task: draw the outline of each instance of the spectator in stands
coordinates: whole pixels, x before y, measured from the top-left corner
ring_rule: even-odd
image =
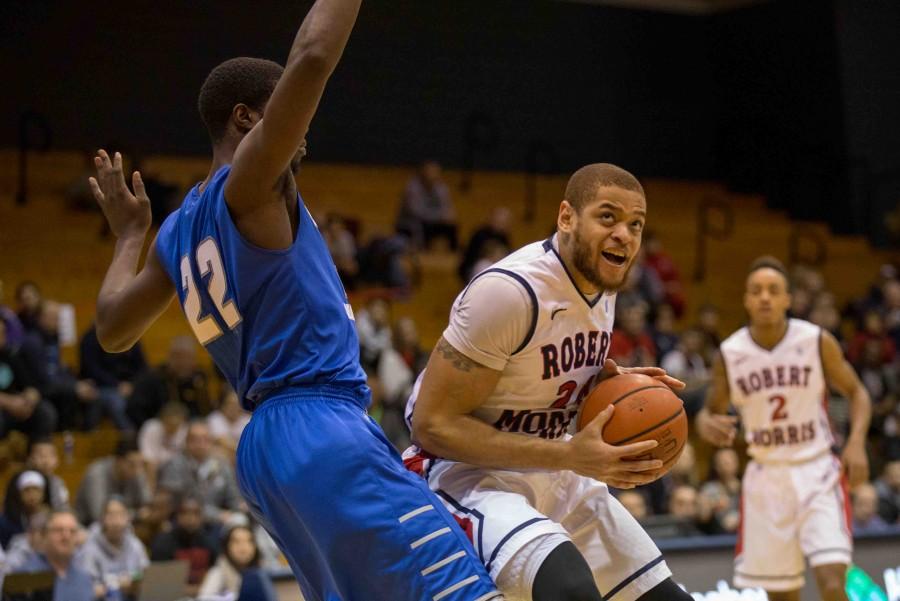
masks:
[[[35,470],[27,470],[10,480],[5,497],[4,511],[0,519],[0,545],[7,548],[13,536],[24,533],[31,517],[50,508],[50,490],[45,477]]]
[[[432,160],[423,162],[418,171],[409,181],[404,192],[396,224],[397,232],[410,238],[416,248],[430,248],[433,241],[437,238],[445,238],[451,250],[457,250],[457,228],[455,212],[448,187],[444,181],[440,164]]]
[[[726,448],[717,450],[713,458],[713,468],[711,477],[701,488],[699,494],[701,511],[700,522],[707,526],[703,529],[709,533],[735,532],[738,528],[740,516],[740,495],[741,483],[739,475],[740,464],[738,456],[734,449]]]
[[[848,346],[847,355],[848,360],[858,369],[862,362],[863,354],[868,341],[876,342],[879,350],[878,359],[881,364],[888,364],[894,361],[896,354],[896,348],[893,341],[885,332],[883,318],[877,309],[871,309],[864,314],[862,330],[857,332]]]
[[[57,449],[52,439],[48,436],[29,439],[28,455],[26,461],[26,469],[37,470],[47,479],[49,487],[49,501],[52,510],[61,510],[68,509],[70,496],[68,487],[61,477],[56,474],[59,464],[59,457]]]
[[[364,308],[359,311],[356,316],[356,324],[360,345],[360,359],[363,367],[377,369],[377,365],[382,352],[392,347],[392,331],[390,323],[390,305],[385,299],[378,297],[372,297]]]
[[[233,459],[243,430],[250,421],[250,413],[243,410],[236,392],[228,386],[224,389],[219,408],[211,413],[207,418],[207,424],[214,443],[225,456]]]
[[[473,265],[471,272],[473,277],[487,269],[507,256],[510,252],[510,248],[496,241],[489,241],[485,244],[482,257]]]
[[[345,289],[350,290],[355,289],[359,272],[358,251],[355,237],[347,227],[345,220],[339,215],[332,213],[326,217],[322,233]]]
[[[172,531],[160,533],[151,545],[151,560],[162,561],[178,559],[187,560],[190,565],[188,581],[190,595],[194,596],[206,573],[217,559],[217,545],[214,538],[204,526],[203,513],[203,502],[196,496],[188,494],[179,502]]]
[[[851,492],[853,520],[852,529],[854,534],[870,534],[884,532],[890,529],[889,525],[878,513],[878,494],[874,486],[868,482],[859,485]]]
[[[94,601],[95,597],[101,596],[104,592],[102,588],[95,588],[90,575],[74,561],[80,532],[80,528],[75,515],[67,511],[56,511],[51,513],[45,526],[43,552],[17,569],[17,573],[21,572],[26,573],[51,571],[56,575],[53,595],[53,601]]]
[[[683,332],[677,347],[664,356],[660,364],[669,374],[685,382],[687,386],[677,394],[685,401],[685,407],[689,417],[695,415],[703,406],[707,387],[710,380],[710,374],[703,355],[705,338],[704,334],[696,328],[690,328]]]
[[[46,526],[50,511],[39,511],[29,518],[26,532],[13,536],[6,548],[6,559],[3,568],[3,572],[15,572],[25,565],[36,560],[43,549]]]
[[[172,519],[176,509],[175,496],[171,491],[162,487],[157,487],[149,503],[140,509],[134,522],[135,533],[145,546],[149,548],[155,539],[161,534],[168,532],[172,529]]]
[[[19,353],[12,348],[8,342],[6,322],[0,320],[0,438],[4,438],[13,429],[20,431],[30,438],[46,437],[52,433],[57,424],[57,414],[52,405],[43,399],[39,391]]]
[[[74,509],[82,523],[88,525],[100,519],[106,502],[115,494],[121,498],[131,513],[137,512],[150,499],[150,491],[144,471],[143,459],[134,438],[124,437],[117,444],[114,456],[98,459],[88,466],[76,496]]]
[[[653,231],[648,231],[643,234],[642,248],[644,252],[644,264],[654,272],[662,284],[664,292],[664,302],[671,306],[676,317],[681,317],[684,313],[686,302],[686,295],[679,271],[674,261],[663,247],[662,243]]]
[[[720,310],[714,305],[708,303],[701,306],[698,312],[698,317],[697,326],[703,333],[706,339],[705,346],[704,355],[707,361],[707,365],[712,365],[713,359],[721,343],[720,328]]]
[[[651,334],[659,358],[665,357],[667,353],[674,349],[677,345],[680,339],[675,329],[675,314],[671,306],[664,303],[657,308],[656,315]]]
[[[617,292],[617,304],[628,306],[640,303],[647,305],[647,314],[651,315],[655,313],[657,307],[666,301],[664,285],[654,270],[647,266],[643,259],[644,253],[642,248],[638,250],[638,255],[635,259],[632,267],[629,271],[624,285]]]
[[[19,319],[26,332],[29,332],[37,329],[41,306],[43,302],[43,297],[39,287],[34,281],[22,281],[15,290],[16,311]]]
[[[817,325],[831,333],[837,340],[843,344],[844,337],[841,327],[841,316],[834,303],[833,295],[827,294],[822,294],[816,300],[809,315],[809,321]]]
[[[368,244],[359,252],[359,261],[360,265],[358,283],[375,288],[387,288],[400,293],[407,293],[411,285],[411,278],[414,271],[414,260],[410,253],[410,243],[406,238],[400,235],[385,236],[376,236],[370,239]]]
[[[42,393],[55,407],[58,415],[59,426],[63,429],[73,429],[80,419],[85,427],[90,425],[88,421],[81,420],[88,413],[91,405],[99,400],[99,391],[94,383],[90,380],[76,378],[62,361],[59,340],[59,330],[61,305],[57,301],[45,300],[41,304],[35,329],[31,330],[22,346],[22,355],[32,380]]]
[[[202,598],[206,596],[214,597],[223,596],[230,594],[236,597],[240,591],[243,572],[250,569],[258,569],[260,565],[260,554],[253,531],[248,526],[236,526],[227,530],[222,540],[221,547],[221,552],[215,564],[206,574],[200,587],[198,596]]]
[[[894,343],[895,347],[900,346],[900,281],[894,279],[886,281],[882,286],[883,296],[882,311],[885,330]]]
[[[618,495],[618,500],[632,516],[640,522],[646,519],[649,514],[646,498],[642,493],[636,490],[623,490]]]
[[[129,350],[122,353],[108,353],[102,349],[96,334],[96,327],[93,323],[82,337],[80,344],[80,356],[81,378],[92,381],[99,389],[100,403],[94,405],[91,413],[88,417],[89,425],[86,429],[91,430],[101,418],[101,409],[110,417],[117,428],[124,431],[133,431],[134,427],[126,413],[126,400],[130,397],[133,390],[133,383],[137,376],[147,368],[140,341]]]
[[[91,576],[95,586],[100,585],[107,593],[117,591],[124,597],[133,597],[136,592],[138,582],[143,572],[149,564],[147,553],[142,543],[134,534],[128,510],[121,498],[113,496],[106,503],[101,520],[91,526],[87,540],[80,552],[81,563]]]
[[[681,536],[692,536],[701,535],[702,533],[697,526],[699,507],[697,490],[693,486],[687,485],[679,485],[674,488],[670,496],[669,505],[669,514],[678,521],[680,526],[678,534]]]
[[[621,318],[617,320],[617,326],[614,330],[608,356],[621,366],[646,366],[655,365],[656,349],[652,339],[648,332],[646,322],[647,308],[644,303],[636,303],[622,308]]]
[[[394,349],[402,358],[404,362],[416,377],[425,368],[430,355],[422,348],[416,323],[412,318],[404,317],[397,320],[394,325],[392,337],[392,344]]]
[[[158,418],[152,418],[146,421],[141,428],[138,437],[138,443],[141,454],[148,467],[149,474],[154,482],[159,467],[172,459],[183,450],[188,430],[188,410],[183,404],[177,401],[171,401],[162,406]]]
[[[458,270],[458,274],[463,284],[468,283],[471,278],[479,272],[473,268],[482,259],[489,256],[495,257],[498,249],[507,253],[512,246],[509,234],[509,228],[511,216],[510,210],[505,207],[495,207],[491,212],[488,222],[480,226],[471,236],[466,246]]]
[[[178,336],[171,340],[167,362],[155,369],[146,371],[135,380],[133,392],[128,402],[127,413],[133,424],[138,428],[149,419],[158,415],[163,405],[170,401],[178,401],[184,404],[192,417],[201,417],[207,415],[210,410],[207,373],[198,364],[196,343],[193,339],[185,336]]]
[[[4,304],[4,289],[2,280],[0,280],[0,320],[6,327],[6,331],[7,345],[16,351],[24,340],[25,332],[21,322],[14,310]]]
[[[894,524],[900,524],[900,460],[895,460],[887,463],[884,467],[881,475],[875,483],[875,487],[878,495],[878,513],[887,523]]]
[[[807,320],[809,319],[813,307],[814,299],[812,295],[807,289],[800,287],[796,287],[791,292],[791,303],[789,311],[790,317]]]
[[[242,509],[243,503],[237,487],[234,471],[230,463],[213,453],[213,443],[209,428],[204,421],[193,421],[189,427],[184,451],[165,464],[160,468],[158,481],[160,485],[172,491],[177,495],[195,494],[202,500],[204,517],[207,521],[222,524],[226,523],[233,513]]]

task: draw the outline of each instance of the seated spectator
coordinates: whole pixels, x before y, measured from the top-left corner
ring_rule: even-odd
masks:
[[[410,245],[406,238],[399,235],[387,236],[378,236],[372,237],[364,248],[360,250],[359,255],[360,268],[358,282],[369,287],[380,288],[388,288],[398,292],[408,292],[415,269],[413,258],[410,254]]]
[[[96,332],[96,325],[92,324],[82,337],[80,344],[80,378],[92,381],[99,389],[99,402],[90,407],[87,430],[93,429],[101,418],[101,412],[105,412],[119,430],[132,431],[134,427],[126,413],[126,400],[130,397],[133,390],[133,383],[137,376],[146,369],[146,363],[140,342],[136,343],[131,349],[122,353],[107,353],[100,345]]]
[[[173,530],[158,535],[151,545],[151,557],[152,561],[187,560],[190,565],[188,584],[189,593],[194,596],[206,573],[217,559],[217,545],[214,538],[204,526],[202,501],[196,496],[186,495],[178,505]]]
[[[843,344],[843,334],[841,328],[841,317],[830,295],[822,294],[814,303],[808,320],[831,333],[837,340]]]
[[[891,526],[878,514],[878,494],[874,486],[868,482],[859,485],[851,492],[853,520],[852,527],[853,534],[874,534],[888,531]]]
[[[95,588],[90,575],[74,561],[80,530],[76,517],[72,513],[65,511],[55,511],[50,514],[45,526],[43,552],[17,568],[13,573],[54,572],[55,582],[52,601],[91,601],[104,594],[103,588]]]
[[[677,393],[684,401],[689,418],[696,414],[703,407],[707,388],[711,377],[703,356],[705,336],[701,331],[695,328],[690,328],[683,333],[677,346],[663,357],[660,365],[672,376],[685,382],[686,387]]]
[[[613,333],[608,356],[621,366],[651,366],[655,364],[656,350],[652,340],[647,330],[646,322],[647,308],[644,303],[637,303],[622,309],[621,316]]]
[[[721,337],[719,332],[720,326],[720,313],[719,308],[711,304],[705,304],[698,310],[698,316],[697,327],[705,336],[704,356],[706,360],[707,365],[711,365],[721,343]]]
[[[108,593],[118,591],[120,595],[129,598],[136,594],[137,584],[143,572],[149,564],[147,553],[143,545],[133,532],[128,509],[120,498],[113,496],[107,501],[101,520],[91,526],[87,540],[80,551],[81,564],[91,576],[96,588],[102,587]]]
[[[117,445],[113,456],[96,460],[88,466],[76,496],[74,509],[83,524],[91,524],[101,519],[106,502],[114,495],[119,496],[132,514],[138,511],[150,499],[150,493],[144,470],[143,458],[133,438],[122,438]]]
[[[740,463],[737,453],[731,448],[717,450],[713,458],[713,468],[710,480],[701,487],[699,495],[700,499],[701,514],[699,520],[705,532],[711,534],[736,532],[740,519],[740,496],[741,482],[739,476]]]
[[[679,536],[695,536],[703,534],[697,526],[699,508],[697,491],[693,486],[687,485],[679,485],[672,491],[669,502],[669,514],[674,518],[680,522]]]
[[[457,250],[457,228],[455,212],[448,187],[442,178],[442,167],[435,161],[425,161],[417,172],[409,181],[404,192],[396,223],[397,232],[407,236],[416,248],[430,248],[434,240],[441,237],[446,239],[451,250]]]
[[[896,524],[900,523],[900,460],[895,460],[887,463],[884,467],[881,475],[875,483],[875,488],[878,495],[878,513],[888,524]]]
[[[618,495],[618,500],[633,517],[640,522],[646,519],[649,513],[646,497],[637,490],[623,490]]]
[[[339,215],[331,213],[326,217],[322,233],[327,245],[339,276],[346,290],[355,290],[359,272],[358,251],[355,237],[347,227],[345,220]]]
[[[6,549],[14,535],[24,533],[31,517],[48,509],[50,505],[50,491],[45,477],[35,470],[26,470],[10,481],[7,490],[4,506],[4,511],[0,519],[0,545]]]
[[[791,302],[789,310],[790,317],[806,320],[809,320],[813,306],[814,299],[812,295],[807,289],[798,287],[792,290],[791,297]]]
[[[8,342],[6,322],[0,320],[0,438],[4,438],[12,430],[20,431],[30,438],[39,438],[49,436],[55,428],[57,420],[56,411],[51,404],[43,399],[34,381],[32,381],[19,353],[12,348]]]
[[[894,361],[896,354],[896,348],[892,339],[885,333],[883,319],[877,310],[871,309],[864,316],[862,329],[856,333],[850,342],[847,352],[847,357],[854,367],[861,365],[863,355],[866,345],[870,341],[878,347],[878,357],[881,364],[888,364]]]
[[[198,595],[201,599],[205,597],[219,597],[231,594],[236,597],[239,593],[241,588],[242,573],[249,569],[256,569],[260,567],[260,552],[256,543],[253,531],[246,526],[236,526],[227,530],[221,545],[221,553],[215,564],[206,574],[200,587]]]
[[[893,279],[889,279],[882,285],[883,297],[881,308],[885,330],[894,343],[895,347],[900,346],[900,281]]]
[[[242,432],[250,420],[251,415],[242,408],[237,394],[228,386],[224,391],[219,408],[211,413],[207,418],[207,424],[214,443],[224,455],[230,458],[234,457]]]
[[[6,328],[7,344],[14,350],[20,346],[24,340],[25,332],[24,328],[17,314],[9,307],[4,304],[4,292],[3,281],[0,279],[0,320],[5,324]]]
[[[176,510],[175,495],[170,491],[161,487],[157,487],[149,503],[140,509],[134,521],[134,530],[136,535],[148,549],[156,537],[163,533],[169,532],[172,528],[172,519]]]
[[[44,547],[44,537],[47,521],[50,515],[50,511],[41,511],[32,515],[28,521],[28,526],[26,532],[13,536],[6,548],[6,559],[3,572],[13,572],[25,565],[36,560]]]
[[[15,292],[16,310],[19,320],[26,332],[29,332],[37,329],[41,306],[43,302],[43,297],[40,289],[36,283],[27,280],[20,283],[17,287]]]
[[[492,211],[488,222],[480,226],[471,236],[464,251],[458,270],[458,275],[464,284],[469,282],[471,278],[479,272],[475,267],[482,259],[503,250],[507,253],[512,246],[509,234],[509,228],[511,213],[507,207],[496,207]]]
[[[182,403],[175,401],[170,401],[163,406],[158,417],[147,420],[141,427],[138,437],[138,443],[141,454],[154,480],[159,467],[173,458],[183,450],[187,433],[188,410]]]
[[[70,495],[68,488],[64,481],[55,473],[59,465],[59,459],[57,449],[51,438],[47,437],[30,439],[28,454],[26,461],[26,470],[35,470],[47,479],[49,488],[48,495],[48,500],[51,509],[56,510],[68,509]],[[7,488],[7,496],[14,489]]]
[[[171,340],[167,361],[157,368],[146,371],[135,380],[133,393],[128,401],[127,414],[134,425],[139,428],[149,419],[158,415],[163,405],[171,401],[178,401],[185,405],[192,417],[201,417],[207,415],[210,410],[207,373],[198,365],[196,341],[188,336],[178,336]]]
[[[646,231],[643,236],[644,262],[646,266],[652,269],[662,284],[664,292],[662,301],[671,307],[676,317],[681,317],[684,313],[686,302],[686,295],[679,271],[674,261],[664,248],[659,238],[651,231]]]
[[[232,513],[242,509],[243,503],[237,486],[233,469],[229,462],[214,454],[212,440],[208,425],[202,421],[193,421],[189,427],[184,451],[162,466],[158,478],[159,485],[172,491],[177,495],[193,494],[202,500],[205,520],[222,524],[228,521]]]
[[[360,346],[360,360],[364,368],[376,368],[382,352],[392,347],[392,331],[390,323],[390,305],[385,299],[378,297],[373,297],[368,302],[365,307],[358,311],[356,317],[356,324]]]
[[[487,269],[507,256],[510,252],[510,248],[496,241],[489,241],[484,244],[482,256],[473,266],[471,272],[473,278],[483,271]]]
[[[665,303],[660,305],[657,309],[655,320],[652,328],[651,335],[652,339],[657,350],[657,357],[660,359],[676,347],[679,341],[679,337],[675,329],[675,315],[671,306]]]
[[[412,318],[404,317],[397,320],[394,325],[392,337],[392,346],[400,356],[416,377],[425,367],[429,358],[429,353],[422,348],[416,323]]]

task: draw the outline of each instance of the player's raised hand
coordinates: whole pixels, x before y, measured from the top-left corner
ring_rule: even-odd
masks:
[[[611,418],[615,409],[614,405],[609,405],[569,441],[571,448],[571,469],[578,474],[589,477],[620,489],[627,489],[654,481],[662,475],[663,462],[656,459],[632,459],[641,456],[658,446],[658,442],[653,440],[618,446],[610,445],[603,440],[602,429]]]
[[[90,177],[89,181],[93,194],[109,223],[112,233],[118,238],[137,236],[142,237],[146,235],[151,223],[150,201],[147,195],[139,172],[135,171],[132,176],[133,194],[125,182],[122,167],[122,155],[117,151],[111,160],[105,149],[100,149],[94,161],[98,177]]]
[[[720,414],[711,413],[705,408],[698,413],[695,423],[698,432],[702,438],[711,444],[718,447],[729,447],[733,445],[737,430],[737,417],[732,415]]]
[[[848,442],[841,455],[841,459],[844,471],[847,475],[851,489],[869,480],[869,467],[867,455],[863,444],[856,444]]]
[[[664,384],[674,391],[679,391],[685,388],[686,384],[679,379],[669,376],[665,370],[659,367],[619,367],[613,359],[606,359],[602,368],[599,381],[618,375],[634,373],[650,376]]]

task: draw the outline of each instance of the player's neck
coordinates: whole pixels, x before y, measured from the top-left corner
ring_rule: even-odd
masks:
[[[598,288],[587,279],[582,274],[575,266],[572,251],[570,247],[561,243],[558,234],[553,236],[551,243],[557,251],[573,282],[578,290],[584,297],[589,298],[596,296],[601,292]]]
[[[766,349],[772,349],[783,339],[787,332],[788,326],[788,319],[770,324],[762,324],[754,323],[750,325],[750,335],[756,344]]]
[[[205,188],[207,184],[212,178],[223,166],[231,164],[236,150],[236,146],[226,141],[224,141],[213,147],[213,156],[210,170],[206,178],[201,185],[200,189],[201,193]]]

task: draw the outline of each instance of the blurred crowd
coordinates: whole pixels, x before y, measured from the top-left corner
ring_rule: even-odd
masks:
[[[11,475],[0,519],[1,575],[52,569],[65,574],[66,599],[131,599],[150,560],[187,559],[191,594],[204,599],[236,599],[244,575],[259,568],[275,569],[286,565],[271,537],[251,518],[235,484],[234,452],[248,418],[237,397],[217,373],[207,370],[193,338],[173,338],[164,363],[149,365],[139,344],[123,355],[103,352],[92,325],[78,338],[71,306],[43,296],[39,283],[24,281],[17,285],[7,306],[0,281],[0,438],[25,440],[23,456],[6,462]],[[404,404],[429,355],[413,319],[394,316],[393,299],[409,297],[415,284],[417,257],[426,251],[456,255],[460,285],[512,251],[510,210],[498,207],[466,240],[460,240],[453,201],[439,164],[428,160],[417,169],[401,195],[394,233],[360,241],[360,223],[334,213],[317,218],[341,277],[356,306],[361,360],[372,390],[372,414],[399,450],[409,445],[409,434],[403,420]],[[873,399],[873,418],[869,440],[873,481],[852,491],[856,532],[877,532],[900,522],[900,414],[897,347],[900,342],[900,279],[894,266],[885,265],[866,296],[840,308],[820,272],[805,265],[793,268],[793,316],[810,320],[836,335]],[[648,230],[640,256],[617,300],[617,319],[609,356],[621,365],[659,365],[688,384],[682,395],[690,418],[702,407],[714,356],[723,336],[718,308],[704,303],[690,313],[680,270],[657,237]],[[657,537],[729,533],[737,530],[744,447],[713,451],[692,440],[668,476],[645,488],[616,492],[624,505]],[[78,487],[70,491],[59,471],[73,463],[73,432],[92,432],[99,427],[118,430],[115,451],[86,465]],[[828,404],[839,442],[848,430],[847,400],[835,397]],[[63,360],[65,345],[78,346],[77,370]]]

